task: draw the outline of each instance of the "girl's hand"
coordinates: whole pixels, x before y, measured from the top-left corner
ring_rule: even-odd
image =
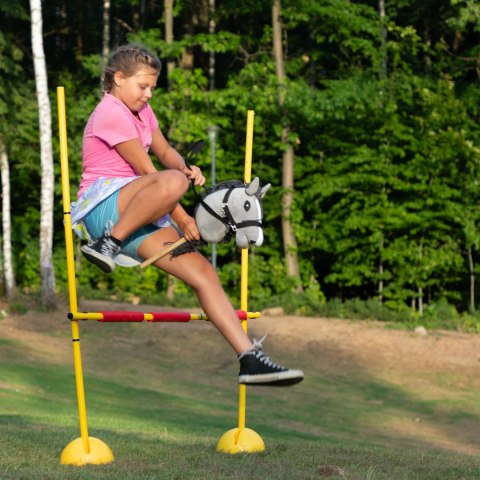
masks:
[[[184,215],[181,220],[177,222],[178,227],[180,228],[183,233],[186,240],[189,241],[200,240],[201,238],[200,234],[197,227],[195,219],[188,215]]]
[[[202,173],[199,167],[194,166],[190,166],[190,167],[185,166],[183,170],[183,172],[187,177],[189,181],[193,181],[195,186],[203,186],[205,183],[205,178]]]

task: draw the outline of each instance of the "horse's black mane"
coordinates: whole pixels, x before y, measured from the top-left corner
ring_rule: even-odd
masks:
[[[242,181],[238,180],[227,180],[218,183],[210,187],[206,188],[202,195],[202,198],[204,198],[208,195],[212,193],[220,190],[234,188],[241,187],[245,185]]]

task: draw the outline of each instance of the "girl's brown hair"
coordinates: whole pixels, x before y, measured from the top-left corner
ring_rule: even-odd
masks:
[[[133,76],[141,66],[147,66],[153,69],[159,74],[161,69],[161,62],[156,55],[145,47],[140,45],[124,45],[117,48],[110,57],[104,72],[103,79],[103,87],[105,92],[110,92],[114,85],[114,77],[115,73],[120,71],[127,77]]]

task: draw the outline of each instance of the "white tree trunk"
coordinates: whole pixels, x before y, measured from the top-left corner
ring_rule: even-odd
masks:
[[[300,272],[297,251],[297,242],[291,219],[292,208],[294,192],[294,166],[295,160],[293,147],[288,142],[288,137],[289,131],[286,120],[282,111],[282,122],[285,126],[282,129],[282,143],[285,144],[286,148],[283,154],[282,165],[282,186],[284,191],[282,199],[282,231],[285,257],[286,261],[287,274],[300,280]],[[279,105],[282,110],[285,101],[286,77],[284,65],[282,42],[282,28],[280,19],[281,11],[280,0],[273,0],[272,7],[273,51],[275,61],[277,78],[279,90]],[[298,284],[297,291],[303,291],[300,283]]]
[[[30,0],[32,48],[39,115],[40,149],[41,165],[41,200],[40,223],[40,266],[41,288],[41,304],[49,309],[55,307],[55,281],[52,257],[54,178],[52,143],[51,118],[51,108],[48,91],[47,75],[43,41],[42,11],[41,0]]]
[[[3,139],[0,138],[0,162],[2,189],[2,217],[3,239],[3,258],[4,262],[3,266],[5,281],[5,291],[7,298],[11,299],[14,297],[16,288],[13,267],[12,256],[11,233],[11,219],[10,196],[10,174],[8,156]]]
[[[106,63],[110,53],[110,8],[111,4],[110,0],[103,0],[103,24],[102,47],[102,57],[106,65]]]

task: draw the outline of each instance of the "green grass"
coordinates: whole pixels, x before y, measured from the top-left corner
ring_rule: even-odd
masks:
[[[451,391],[452,374],[419,375],[419,379],[439,389],[434,395],[382,380],[364,371],[340,366],[334,371],[322,369],[320,351],[287,352],[282,358],[289,364],[301,364],[306,372],[306,382],[289,389],[247,389],[247,426],[260,434],[266,445],[266,452],[230,455],[217,452],[215,446],[221,435],[237,425],[237,388],[235,382],[236,366],[228,349],[208,324],[183,326],[82,324],[82,348],[90,436],[99,438],[108,444],[117,458],[109,465],[76,467],[59,465],[62,449],[79,435],[77,410],[72,362],[64,360],[70,355],[69,325],[59,313],[56,318],[43,324],[22,316],[15,320],[26,335],[16,339],[0,338],[0,480],[43,479],[47,480],[148,479],[174,479],[305,480],[322,478],[388,480],[396,479],[445,480],[480,479],[480,462],[475,454],[460,454],[451,445],[442,449],[438,438],[469,445],[473,451],[478,442],[468,436],[474,425],[480,425],[480,408],[474,386],[466,384]],[[417,421],[435,429],[437,436],[414,430]]]

